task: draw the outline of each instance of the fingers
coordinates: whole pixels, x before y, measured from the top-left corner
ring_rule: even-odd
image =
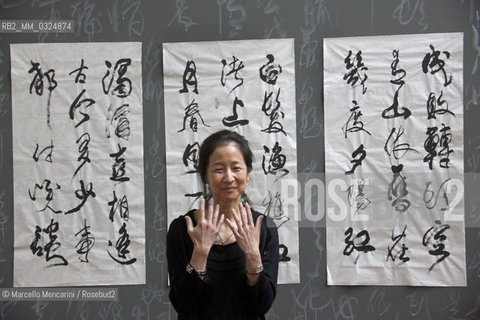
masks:
[[[219,219],[218,220],[216,227],[218,231],[219,231],[224,221],[225,216],[223,215],[225,214],[221,214]]]
[[[258,233],[260,233],[260,231],[262,227],[262,223],[265,216],[263,215],[261,215],[257,218],[255,228]]]
[[[245,207],[247,218],[248,224],[250,225],[254,225],[253,220],[253,218],[250,207],[248,203],[245,203],[244,207]]]
[[[240,203],[239,206],[240,216],[242,224],[242,225],[246,226],[250,225],[248,223],[248,220],[246,210],[243,204]]]
[[[206,218],[208,224],[211,224],[214,214],[214,204],[213,199],[210,199],[208,203],[207,213]]]
[[[186,223],[187,227],[187,232],[189,233],[193,232],[193,223],[190,217],[189,216],[185,216]]]
[[[226,222],[233,233],[241,250],[246,254],[254,252],[259,249],[259,244],[262,225],[265,217],[264,215],[259,215],[255,223],[253,221],[253,217],[248,218],[248,214],[252,215],[251,214],[250,208],[246,206],[244,210],[242,210],[242,214],[244,221],[248,220],[248,224],[244,222],[242,226],[241,216],[232,208],[232,215],[234,220],[237,225],[238,229],[235,226],[233,220],[227,218]]]
[[[230,220],[230,219],[227,218],[225,221],[226,221],[229,227],[234,234],[234,237],[238,240],[240,235],[239,234],[238,230],[233,224]]]
[[[220,205],[216,204],[213,210],[212,221],[212,223],[216,225],[218,222],[219,210],[219,206]]]
[[[200,214],[199,221],[196,222],[203,221],[201,220],[205,219],[205,201],[204,199],[200,199],[200,203],[199,208]]]
[[[235,209],[232,209],[232,214],[234,218],[235,222],[237,226],[237,230],[241,230],[243,227],[241,219],[237,213],[236,213]]]

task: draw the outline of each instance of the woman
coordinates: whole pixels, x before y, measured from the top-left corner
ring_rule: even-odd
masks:
[[[276,227],[272,221],[241,202],[252,168],[253,156],[247,141],[240,134],[224,129],[209,136],[200,146],[198,172],[205,187],[207,198],[211,197],[206,207],[206,201],[202,199],[199,207],[172,221],[167,236],[167,248],[168,266],[171,285],[170,292],[170,299],[180,319],[262,319],[271,306],[275,297],[278,267],[278,237]]]

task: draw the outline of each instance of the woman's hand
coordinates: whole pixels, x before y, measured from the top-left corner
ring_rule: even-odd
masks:
[[[237,229],[229,219],[226,220],[236,239],[238,245],[245,255],[246,259],[247,284],[250,286],[254,286],[258,279],[260,274],[256,272],[252,273],[258,266],[262,265],[262,261],[259,249],[260,233],[264,216],[260,215],[257,219],[256,224],[254,224],[252,214],[248,203],[244,205],[239,204],[239,214],[232,208],[232,214],[236,223]]]
[[[219,232],[224,219],[223,213],[219,218],[219,205],[214,206],[212,198],[209,202],[206,216],[205,213],[205,199],[200,199],[199,216],[196,217],[197,223],[194,228],[191,218],[187,216],[185,217],[187,226],[187,231],[194,245],[194,249],[201,253],[208,255],[209,252]]]
[[[248,204],[243,205],[239,203],[239,210],[238,214],[233,208],[232,213],[236,223],[237,229],[229,219],[226,220],[235,237],[240,248],[246,256],[248,262],[249,257],[253,258],[260,257],[259,248],[260,234],[262,223],[264,216],[260,215],[255,224],[253,221],[252,213]],[[261,263],[261,259],[259,260],[257,265]]]

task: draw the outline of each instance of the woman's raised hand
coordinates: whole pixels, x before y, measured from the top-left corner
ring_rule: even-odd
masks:
[[[223,214],[219,215],[219,205],[214,206],[213,198],[208,203],[207,213],[205,215],[205,199],[200,199],[199,215],[196,217],[197,223],[194,228],[191,218],[187,216],[185,217],[187,226],[187,231],[195,247],[199,250],[208,253],[213,245],[222,225],[224,218]]]
[[[264,216],[260,215],[257,219],[256,224],[254,223],[251,211],[247,202],[245,205],[239,204],[238,213],[232,208],[232,214],[234,218],[237,227],[234,226],[232,222],[228,219],[226,220],[235,237],[240,248],[245,254],[248,260],[249,256],[259,255],[259,248],[260,234],[262,223]]]

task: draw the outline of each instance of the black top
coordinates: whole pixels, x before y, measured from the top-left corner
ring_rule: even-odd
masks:
[[[168,267],[170,279],[170,290],[169,297],[175,309],[178,313],[178,319],[226,319],[230,320],[241,319],[265,319],[264,315],[272,305],[276,292],[279,254],[277,229],[274,223],[266,217],[263,219],[259,246],[264,268],[254,286],[248,286],[245,268],[245,256],[236,242],[225,245],[212,245],[207,261],[207,273],[202,281],[194,271],[190,274],[186,271],[186,267],[191,258],[193,251],[193,244],[187,232],[187,226],[184,216],[180,216],[171,223],[167,236],[167,249]],[[196,226],[194,210],[190,210],[187,214]],[[253,220],[257,219],[260,214],[252,210]]]

